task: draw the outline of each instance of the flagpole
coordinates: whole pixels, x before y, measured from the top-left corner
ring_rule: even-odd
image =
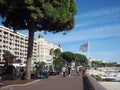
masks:
[[[90,46],[90,41],[88,41],[88,59],[89,69],[89,73],[91,76],[91,60],[89,59],[91,59]]]
[[[90,50],[90,41],[88,41],[88,52],[89,62],[90,60],[91,55]]]
[[[90,41],[88,41],[88,57],[90,57]]]
[[[87,52],[86,55],[87,57],[88,55],[88,60],[89,70],[89,74],[91,74],[90,70],[91,72],[91,64],[90,60],[91,62],[90,58],[91,60],[90,56],[91,57],[90,53],[91,55],[90,50],[90,41],[88,39],[87,43],[85,43],[81,45],[80,46],[80,51],[83,52]]]

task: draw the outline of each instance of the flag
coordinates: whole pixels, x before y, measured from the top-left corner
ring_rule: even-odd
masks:
[[[80,51],[83,52],[88,52],[88,43],[87,43],[80,45]]]

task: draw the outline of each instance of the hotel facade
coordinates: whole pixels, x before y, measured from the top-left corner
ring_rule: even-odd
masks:
[[[27,60],[27,53],[28,41],[28,37],[24,35],[17,32],[15,32],[12,30],[2,26],[0,26],[0,62],[1,62],[5,61],[3,59],[4,50],[8,50],[9,51],[16,56],[16,60],[18,60],[19,59],[23,61],[23,62]],[[33,50],[32,57],[32,62],[40,62],[42,61],[46,63],[47,64],[51,64],[52,62],[52,56],[50,55],[50,51],[51,49],[55,49],[59,48],[62,52],[62,48],[54,44],[47,41],[40,35],[39,34],[38,38],[34,38]]]

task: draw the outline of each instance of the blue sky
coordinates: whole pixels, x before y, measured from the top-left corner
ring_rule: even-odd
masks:
[[[75,17],[75,27],[65,35],[63,35],[62,31],[61,33],[53,34],[51,33],[43,34],[43,37],[48,41],[58,45],[59,44],[61,44],[62,47],[64,52],[67,51],[89,55],[86,53],[80,52],[80,45],[85,43],[89,41],[90,45],[90,52],[89,56],[96,59],[101,60],[116,62],[120,62],[120,0],[76,0],[76,2],[78,6],[78,12]],[[27,35],[27,31],[19,31],[19,32]],[[36,32],[35,35],[36,38],[38,36],[40,32]]]

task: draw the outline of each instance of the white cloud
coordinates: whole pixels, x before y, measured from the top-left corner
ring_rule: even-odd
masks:
[[[77,18],[84,19],[92,18],[97,17],[97,18],[102,17],[112,17],[110,16],[117,15],[119,12],[120,14],[120,8],[118,7],[112,7],[110,8],[105,8],[91,11],[81,14],[79,14],[78,13]]]
[[[120,55],[119,57],[120,53],[120,52],[92,52],[91,55],[92,58],[95,58],[100,60],[109,61],[116,62],[120,62]]]
[[[68,35],[56,34],[45,37],[47,40],[55,43],[63,42],[61,43],[70,42],[84,40],[96,39],[108,37],[113,37],[120,36],[120,25],[111,25],[113,26],[109,25],[107,26],[103,26],[95,28],[91,28],[86,30],[82,29],[84,30],[74,30],[68,33],[66,34]]]
[[[109,24],[114,23],[119,21],[118,17],[119,19],[120,17],[120,8],[114,7],[113,8],[109,8],[100,10],[90,11],[83,14],[80,14],[76,16],[76,20],[77,24],[76,22],[76,28],[79,27],[81,28],[82,27],[90,26],[96,24]]]
[[[112,37],[120,36],[120,8],[116,7],[111,7],[113,8],[98,9],[100,10],[90,11],[76,16],[76,23],[75,28],[71,31],[66,34],[68,35],[62,35],[62,33],[56,34],[45,35],[45,37],[48,41],[56,43],[62,42],[61,43],[77,41],[82,40],[99,39],[99,38]]]

